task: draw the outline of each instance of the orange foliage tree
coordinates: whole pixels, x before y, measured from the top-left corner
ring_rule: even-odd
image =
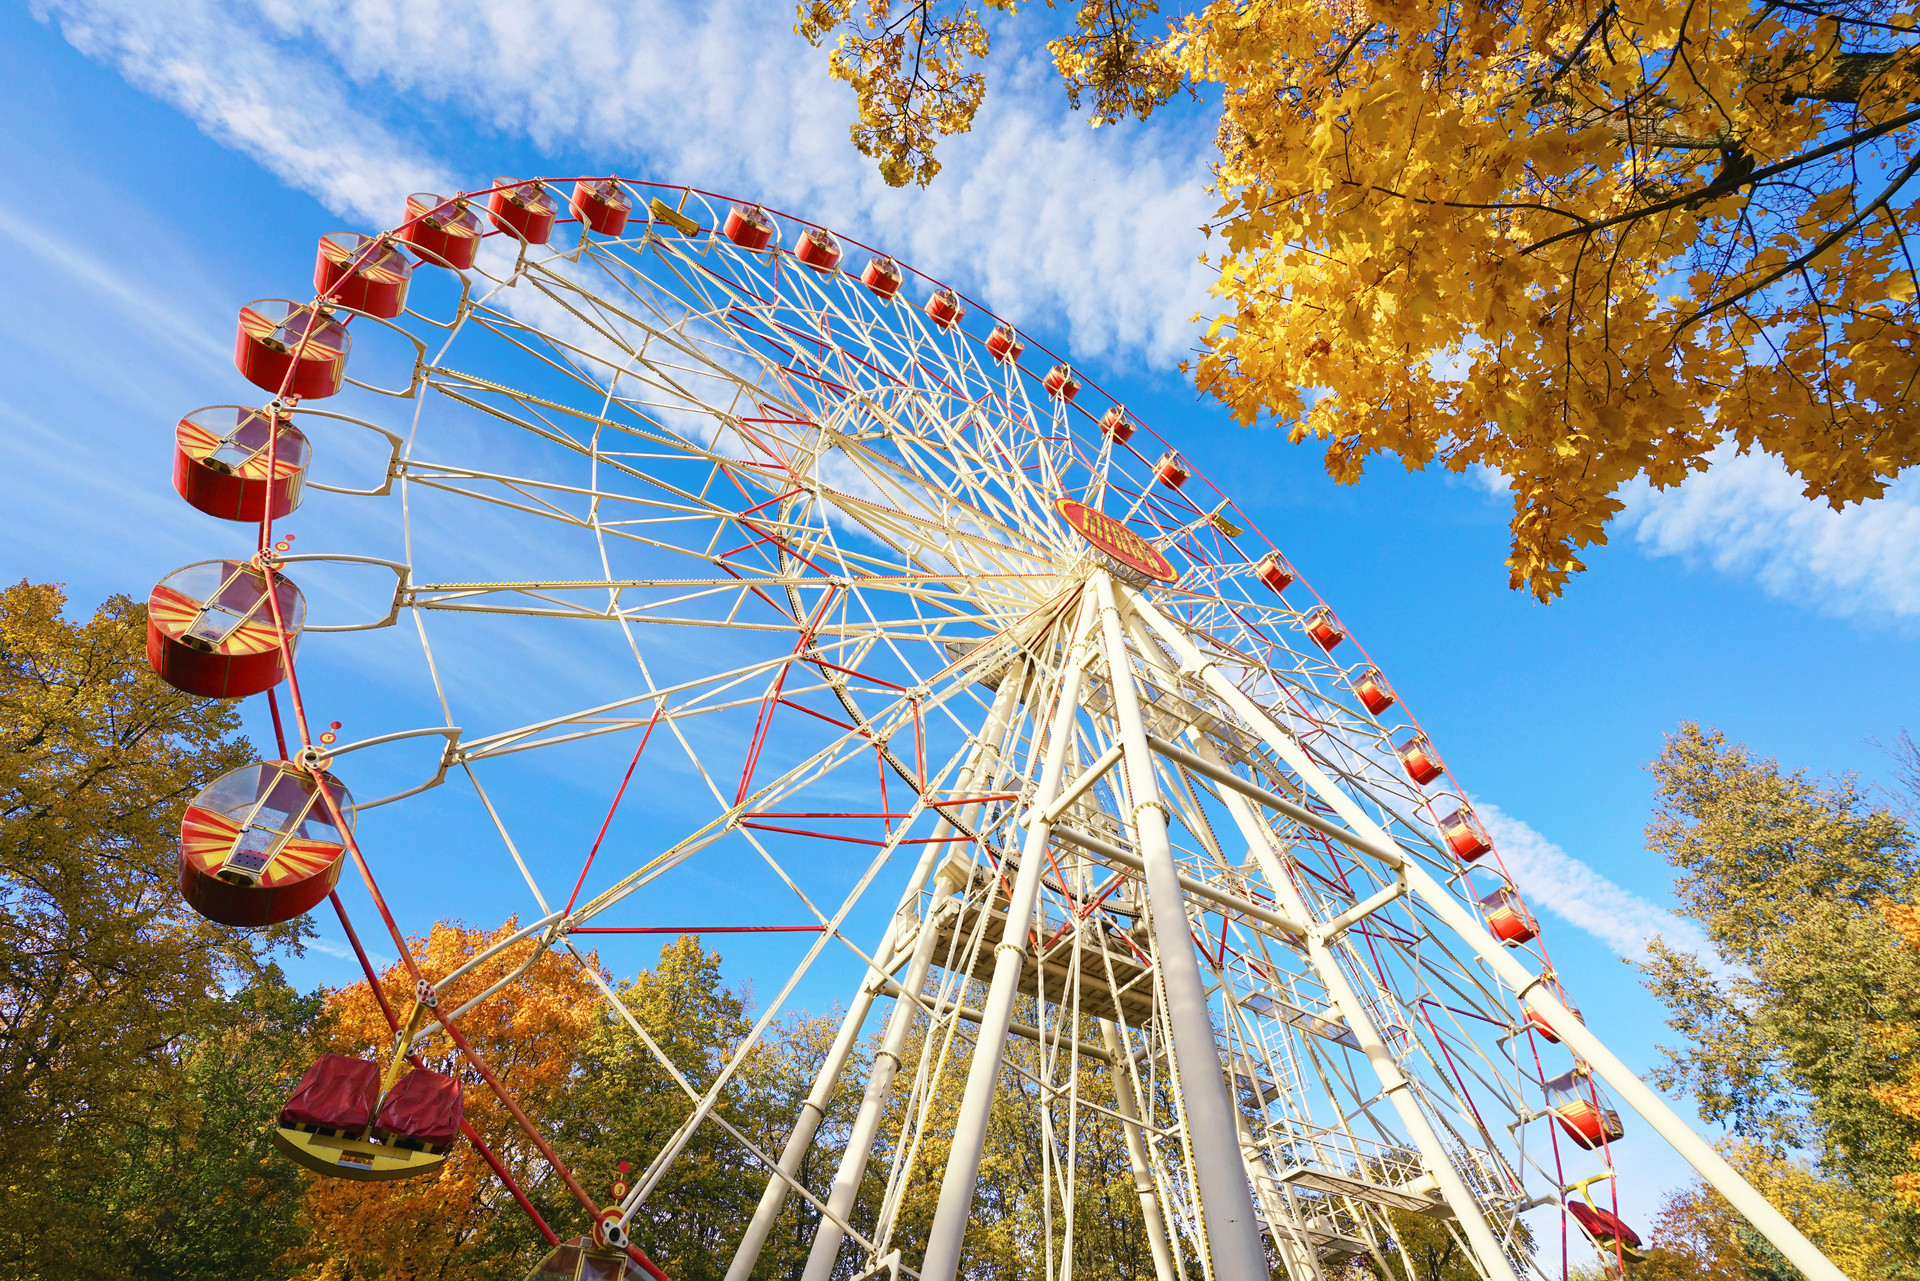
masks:
[[[313,1176],[304,1197],[309,1239],[298,1255],[296,1276],[314,1281],[359,1281],[374,1278],[432,1279],[520,1275],[544,1249],[510,1195],[469,1142],[462,1139],[440,1171],[403,1182],[370,1184]],[[525,969],[521,976],[460,1020],[460,1031],[528,1114],[539,1119],[567,1105],[583,1049],[603,1021],[600,991],[572,958],[529,941],[504,950],[463,976],[440,995],[441,1008],[449,1011]],[[416,1043],[424,1066],[462,1079],[466,1117],[558,1233],[577,1234],[587,1227],[583,1213],[492,1092],[472,1072],[443,1032],[433,1032]],[[395,1042],[385,1016],[365,983],[327,992],[331,1051],[384,1063]],[[518,929],[512,918],[491,933],[440,923],[423,939],[410,939],[410,950],[423,978],[439,980]],[[411,1004],[414,979],[398,961],[380,976],[386,998],[401,1019]],[[607,1181],[596,1171],[581,1171],[590,1190]]]

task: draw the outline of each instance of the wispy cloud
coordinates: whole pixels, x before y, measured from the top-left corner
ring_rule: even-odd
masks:
[[[218,0],[172,0],[164,6],[111,0],[36,0],[35,16],[55,22],[67,40],[84,54],[114,67],[132,84],[181,110],[211,137],[247,155],[293,187],[311,193],[336,212],[378,222],[391,221],[407,192],[450,185],[449,172],[411,143],[354,107],[336,71],[262,35],[260,22]]]
[[[1483,820],[1505,865],[1530,908],[1551,913],[1598,939],[1621,957],[1637,962],[1646,958],[1648,942],[1659,937],[1670,947],[1694,953],[1718,973],[1727,971],[1701,927],[1612,882],[1520,820],[1504,813],[1495,805],[1476,798],[1473,811]]]
[[[329,207],[373,225],[392,222],[407,191],[475,187],[494,173],[459,174],[411,137],[396,107],[419,119],[437,113],[483,122],[544,149],[603,156],[609,168],[759,197],[873,243],[975,295],[1021,324],[1064,325],[1079,358],[1145,353],[1165,364],[1191,343],[1191,316],[1204,305],[1209,272],[1198,263],[1198,225],[1207,214],[1204,132],[1162,125],[1096,132],[1062,110],[1042,59],[1008,64],[972,133],[946,144],[948,170],[931,191],[888,189],[847,141],[851,95],[825,77],[824,55],[791,35],[788,10],[742,0],[640,9],[604,0],[535,11],[505,0],[481,0],[449,22],[444,6],[424,0],[186,0],[160,8],[134,0],[40,0],[35,9],[78,47]]]
[[[1672,556],[1757,580],[1771,595],[1808,603],[1840,616],[1920,617],[1920,474],[1910,474],[1893,483],[1883,497],[1837,511],[1802,496],[1802,486],[1776,458],[1756,452],[1738,454],[1729,444],[1716,451],[1709,469],[1672,490],[1658,491],[1643,483],[1630,488],[1622,523],[1642,549],[1651,555]]]

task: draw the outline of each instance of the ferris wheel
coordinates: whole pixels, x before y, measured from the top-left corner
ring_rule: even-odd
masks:
[[[1393,1275],[1411,1222],[1448,1233],[1491,1281],[1558,1274],[1594,1254],[1618,1271],[1639,1247],[1613,1198],[1622,1103],[1670,1141],[1809,1277],[1841,1275],[1615,1057],[1573,1009],[1532,915],[1437,750],[1327,603],[1175,447],[1003,320],[893,259],[752,203],[640,180],[500,180],[477,194],[413,196],[395,229],[321,239],[311,298],[255,301],[240,311],[235,364],[270,402],[196,410],[178,424],[175,489],[201,512],[259,526],[255,553],[189,565],[154,588],[148,652],[163,678],[200,695],[272,698],[282,756],[220,779],[189,808],[182,841],[182,893],[213,920],[257,926],[317,908],[352,863],[408,956],[378,886],[384,852],[354,840],[356,815],[442,786],[469,790],[538,911],[507,941],[577,955],[575,939],[630,929],[675,870],[728,849],[752,852],[760,881],[738,889],[769,921],[801,919],[791,971],[759,976],[772,998],[718,1075],[696,1083],[583,959],[613,1011],[687,1094],[686,1124],[599,1205],[457,1030],[466,1011],[439,1002],[453,976],[420,977],[387,1063],[316,1062],[281,1116],[275,1140],[293,1160],[339,1178],[405,1179],[437,1166],[463,1134],[514,1185],[461,1113],[463,1088],[494,1089],[594,1220],[593,1237],[556,1246],[535,1276],[664,1275],[634,1225],[697,1129],[719,1130],[767,1181],[727,1275],[745,1281],[783,1210],[802,1200],[816,1222],[804,1276],[955,1278],[961,1268],[995,1098],[1018,1088],[1041,1114],[1034,1250],[1049,1275],[1072,1275],[1074,1200],[1096,1137],[1121,1150],[1156,1278],[1322,1277],[1358,1260]],[[688,818],[624,866],[600,848],[560,876],[529,858],[489,787],[530,760],[602,747],[611,786],[675,791]],[[402,624],[416,633],[442,719],[349,742],[308,719],[294,659],[301,636]],[[779,1145],[757,1144],[726,1115],[727,1084],[821,960],[852,955],[860,972],[810,1094]],[[294,551],[273,528],[315,488],[382,505],[403,530],[400,556]],[[321,560],[384,576],[385,608],[367,622],[314,623],[295,580]],[[349,793],[357,753],[411,738],[445,744],[425,781],[378,800]],[[385,466],[353,487],[308,478],[315,451],[364,431]],[[479,653],[510,654],[528,677],[507,700],[460,673]],[[851,1088],[860,1101],[839,1149],[805,1165],[830,1099]],[[581,634],[593,637],[592,679],[533,679]],[[459,1076],[427,1071],[413,1051],[442,1027],[465,1054]]]

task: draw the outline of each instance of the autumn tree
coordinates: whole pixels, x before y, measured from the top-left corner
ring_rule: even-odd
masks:
[[[719,955],[685,935],[664,946],[657,965],[619,983],[608,980],[597,959],[530,939],[502,950],[441,990],[441,1008],[451,1010],[499,987],[459,1020],[463,1035],[590,1193],[606,1205],[618,1163],[628,1161],[636,1179],[660,1151],[677,1142],[694,1105],[673,1074],[704,1091],[731,1059],[750,1027],[748,1000],[722,983]],[[400,1183],[370,1185],[308,1175],[304,1203],[310,1237],[295,1257],[296,1276],[314,1281],[521,1277],[547,1248],[479,1154],[463,1140],[439,1172]],[[692,1131],[631,1222],[632,1239],[677,1281],[705,1281],[724,1277],[734,1244],[764,1189],[766,1173],[736,1141],[710,1122]],[[749,1055],[721,1094],[720,1115],[776,1151],[809,1087],[832,1028],[797,1015],[770,1029],[766,1044]],[[443,1033],[431,1032],[415,1043],[426,1067],[462,1078],[467,1118],[557,1233],[577,1236],[589,1227],[576,1199]],[[385,1062],[394,1045],[386,1017],[365,984],[327,992],[328,1035],[334,1052]],[[491,933],[443,923],[410,944],[416,967],[428,981],[439,981],[517,931],[511,919]],[[380,976],[389,1004],[404,1016],[414,988],[410,970],[397,961]],[[767,1269],[795,1261],[784,1238],[769,1248]],[[670,1073],[633,1029],[629,1014],[673,1067]],[[610,1006],[599,981],[607,981],[625,1012]]]
[[[286,1275],[283,1258],[305,1240],[299,1209],[303,1182],[298,1168],[271,1147],[270,1135],[277,1113],[317,1051],[321,1001],[318,993],[300,995],[270,970],[229,998],[232,1008],[183,1041],[174,1088],[149,1098],[143,1112],[128,1126],[109,1165],[96,1171],[89,1193],[118,1223],[113,1254],[117,1274],[133,1281],[281,1281]]]
[[[1351,484],[1374,455],[1391,454],[1409,469],[1491,467],[1512,487],[1511,581],[1546,599],[1558,593],[1639,477],[1661,488],[1682,482],[1724,444],[1776,455],[1814,497],[1836,508],[1871,497],[1920,457],[1913,232],[1920,63],[1908,0],[1337,0],[1217,0],[1150,32],[1153,4],[1088,2],[1051,50],[1075,102],[1091,94],[1093,124],[1148,112],[1185,82],[1219,103],[1215,255],[1221,310],[1206,328],[1194,378],[1246,424],[1270,416],[1299,440],[1324,440],[1329,474]],[[911,4],[825,0],[801,6],[799,32],[819,44],[837,30],[832,72],[855,86],[860,115],[854,138],[893,183],[931,178],[936,138],[968,128],[985,88],[965,56],[987,54],[986,10],[1014,11],[1016,0],[924,0]],[[969,38],[923,62],[925,32],[964,27]]]
[[[1892,1246],[1903,1276],[1920,1275],[1920,1215],[1895,1200],[1895,1190],[1912,1171],[1920,1121],[1886,1108],[1882,1097],[1903,1078],[1920,1023],[1920,959],[1888,924],[1887,907],[1914,904],[1920,873],[1913,837],[1889,809],[1873,803],[1850,777],[1820,784],[1691,723],[1673,734],[1653,767],[1660,801],[1647,840],[1676,870],[1675,891],[1683,913],[1699,921],[1726,968],[1656,942],[1646,969],[1648,986],[1671,1010],[1669,1025],[1685,1038],[1654,1077],[1661,1086],[1689,1091],[1707,1116],[1753,1146],[1752,1163],[1786,1194],[1817,1201],[1811,1188],[1832,1184],[1827,1202],[1845,1202]],[[1805,1157],[1799,1175],[1780,1163],[1797,1152]]]
[[[1803,1162],[1772,1156],[1754,1145],[1734,1143],[1725,1152],[1732,1164],[1803,1232],[1853,1281],[1893,1281],[1908,1274],[1895,1244],[1887,1236],[1880,1211],[1865,1192],[1843,1179],[1824,1177]],[[1630,1271],[1634,1281],[1792,1281],[1799,1273],[1718,1194],[1702,1181],[1695,1181],[1669,1196],[1647,1234],[1647,1260]]]
[[[192,1129],[194,1057],[249,1021],[247,1005],[227,992],[250,988],[263,1000],[284,987],[267,959],[275,947],[298,939],[298,924],[250,932],[210,924],[186,907],[176,889],[178,823],[186,801],[217,775],[254,759],[232,705],[191,698],[158,681],[144,660],[145,610],[123,596],[110,597],[86,622],[69,622],[59,586],[22,583],[0,593],[0,1166],[0,1258],[19,1275],[126,1276],[123,1257],[72,1247],[79,1240],[112,1241],[127,1231],[141,1200],[106,1185],[126,1169],[122,1153],[160,1128]]]
[[[462,1139],[439,1172],[397,1183],[364,1183],[307,1175],[304,1201],[309,1237],[296,1258],[298,1277],[334,1281],[522,1276],[546,1247],[474,1146]],[[545,1119],[568,1105],[580,1077],[582,1050],[601,1023],[599,990],[572,957],[529,940],[483,962],[441,992],[442,1009],[452,1010],[504,981],[507,986],[459,1020],[465,1037],[529,1115]],[[470,1070],[443,1032],[431,1032],[415,1043],[423,1065],[463,1080],[465,1117],[512,1173],[556,1232],[576,1235],[588,1227],[583,1213],[500,1103]],[[326,992],[328,1049],[386,1065],[395,1040],[374,992],[364,983]],[[512,918],[491,933],[442,922],[409,943],[414,963],[427,981],[439,981],[519,928]],[[404,1018],[412,999],[415,982],[405,964],[396,961],[380,975],[389,1008]],[[581,1176],[603,1186],[612,1172],[582,1167]]]

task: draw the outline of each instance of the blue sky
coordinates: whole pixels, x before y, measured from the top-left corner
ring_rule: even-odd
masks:
[[[887,190],[846,142],[851,96],[792,33],[788,6],[727,1],[649,11],[593,0],[534,8],[486,1],[443,30],[453,10],[420,1],[73,0],[0,10],[0,78],[13,87],[0,157],[14,179],[0,196],[0,397],[2,573],[67,582],[78,606],[118,590],[138,596],[179,564],[237,550],[244,539],[181,504],[168,485],[172,422],[199,405],[257,399],[230,365],[234,309],[254,297],[305,296],[318,234],[395,223],[406,191],[483,187],[497,174],[613,172],[748,195],[857,236],[958,285],[1044,340],[1171,439],[1282,547],[1374,655],[1467,788],[1505,817],[1500,835],[1586,1017],[1637,1068],[1655,1063],[1661,1015],[1619,958],[1652,931],[1686,932],[1666,915],[1668,869],[1642,847],[1652,788],[1644,766],[1679,722],[1699,719],[1790,765],[1888,779],[1889,761],[1869,740],[1891,741],[1915,720],[1920,587],[1920,487],[1908,476],[1883,499],[1839,515],[1808,504],[1770,459],[1729,457],[1677,492],[1631,494],[1630,511],[1562,600],[1544,608],[1505,586],[1506,499],[1482,479],[1376,468],[1359,487],[1334,487],[1313,450],[1233,425],[1175,372],[1207,304],[1200,234],[1209,133],[1203,110],[1183,107],[1147,126],[1088,130],[1033,56],[1035,23],[1013,24],[976,133],[945,146],[946,169],[929,192]],[[410,925],[448,916],[487,926],[531,906],[469,790],[451,787],[368,818],[369,846],[387,840],[388,889]],[[303,647],[302,674],[349,739],[411,726],[397,710],[427,697],[417,646],[397,628]],[[578,859],[600,821],[613,780],[558,768],[505,783],[503,803],[546,818],[554,866]],[[392,538],[391,511],[317,499],[294,520],[302,551]],[[653,924],[763,920],[727,894],[724,868],[664,888]],[[1627,1201],[1640,1217],[1682,1172],[1644,1133],[1618,1153],[1645,1174]],[[722,946],[731,974],[764,992],[800,943]],[[418,781],[425,756],[398,750],[347,781],[366,796]],[[353,979],[329,920],[316,947],[289,968],[302,984]],[[643,845],[656,796],[643,773],[602,857]],[[644,963],[648,948],[607,949],[616,969]],[[378,460],[343,444],[340,475]],[[821,1009],[839,988],[825,979],[800,1000]],[[265,745],[264,707],[248,705],[250,732]],[[590,666],[565,675],[591,691]]]

